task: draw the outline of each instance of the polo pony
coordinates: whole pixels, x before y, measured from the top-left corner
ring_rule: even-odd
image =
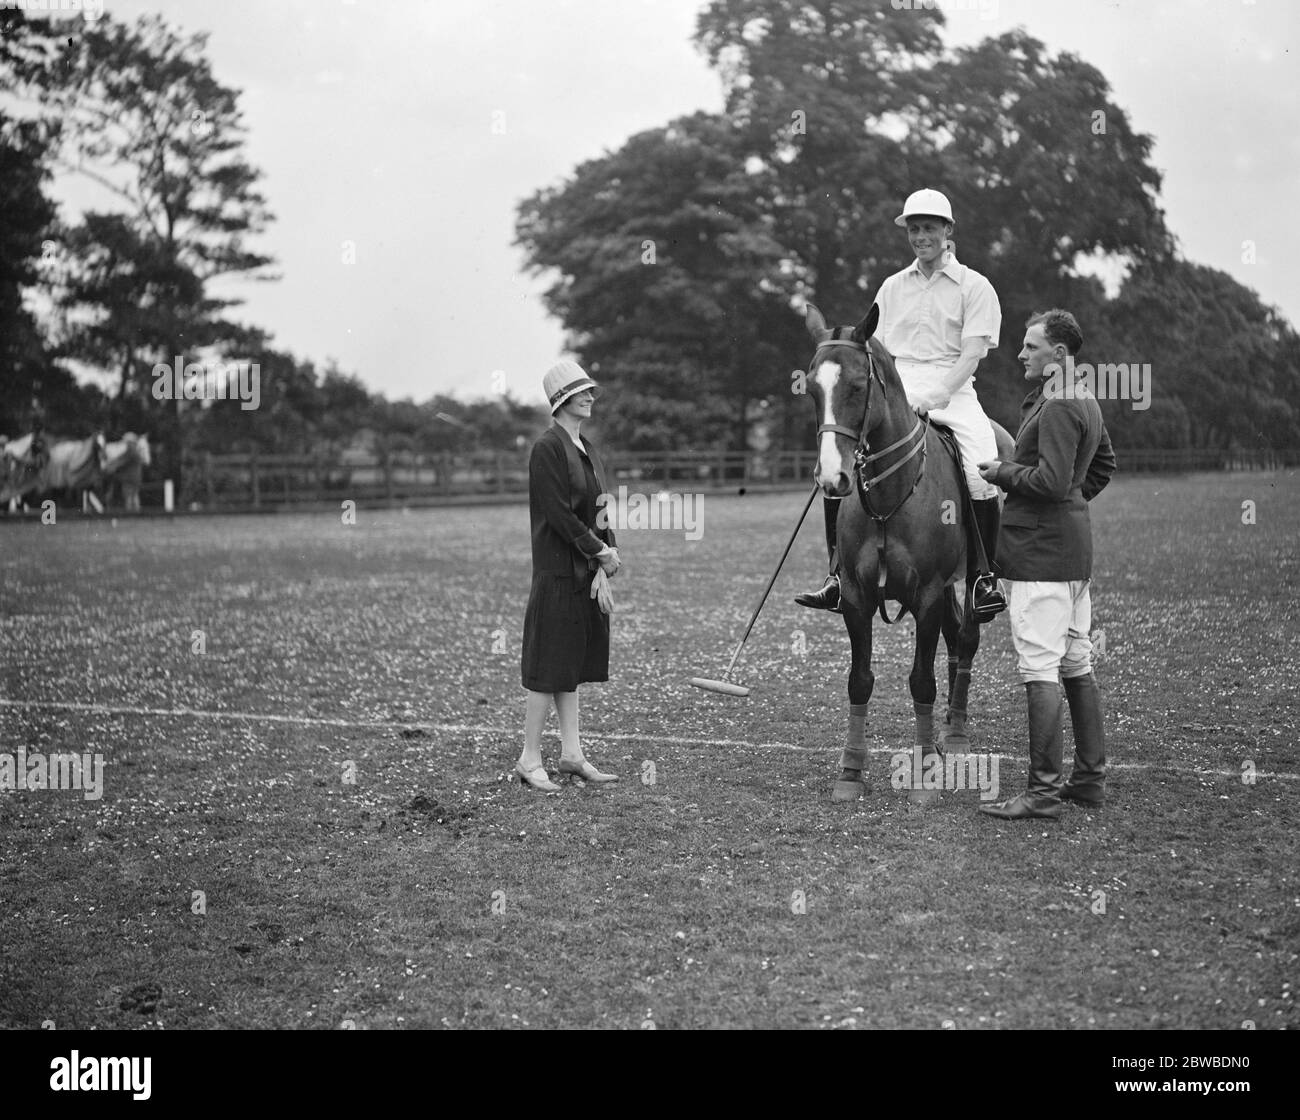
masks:
[[[878,610],[887,624],[910,612],[916,622],[914,659],[909,681],[923,771],[944,751],[934,745],[933,708],[937,692],[933,663],[941,633],[947,646],[949,674],[944,747],[960,752],[968,747],[967,706],[972,662],[979,645],[979,628],[954,585],[966,579],[968,540],[965,487],[958,465],[934,427],[911,409],[891,355],[873,335],[880,315],[875,304],[857,326],[828,329],[820,310],[808,303],[805,322],[816,348],[807,376],[807,389],[817,409],[819,457],[814,479],[827,497],[842,498],[837,526],[842,610],[851,645],[848,734],[832,799],[851,802],[865,794],[867,712],[875,681],[871,667],[873,614]],[[993,424],[1000,458],[1011,457],[1014,442],[1005,430]],[[939,798],[937,789],[911,789],[909,801],[928,805]],[[886,599],[902,605],[892,621],[885,610]]]

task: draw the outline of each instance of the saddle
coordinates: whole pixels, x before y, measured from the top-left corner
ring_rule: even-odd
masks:
[[[1007,607],[1006,599],[1001,591],[986,554],[966,479],[960,448],[954,432],[946,425],[930,420],[930,426],[953,458],[963,499],[964,515],[969,547],[975,559],[975,576],[968,589],[965,606],[977,623],[982,625],[991,621]]]

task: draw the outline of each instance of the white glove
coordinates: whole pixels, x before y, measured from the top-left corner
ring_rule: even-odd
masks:
[[[614,604],[605,569],[601,568],[596,574],[593,580],[590,596],[597,601],[600,610],[605,614],[612,614],[614,610]]]
[[[601,571],[610,577],[615,576],[621,567],[621,559],[616,548],[607,545],[595,557],[600,565]]]
[[[923,414],[933,411],[941,410],[947,407],[950,402],[950,397],[942,397],[932,394],[921,394],[912,404],[912,409],[919,414]]]

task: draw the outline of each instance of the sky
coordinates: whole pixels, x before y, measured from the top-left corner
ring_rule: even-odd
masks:
[[[122,22],[157,13],[182,32],[209,31],[208,55],[218,80],[241,91],[248,159],[260,171],[275,220],[256,246],[277,260],[278,281],[223,281],[216,293],[245,300],[235,315],[270,332],[276,346],[321,365],[330,360],[386,396],[424,401],[441,392],[472,400],[503,392],[540,404],[542,374],[565,353],[563,330],[541,304],[544,280],[528,274],[514,239],[516,207],[536,190],[561,183],[580,163],[616,149],[630,136],[694,111],[722,109],[722,84],[689,40],[704,0],[104,0],[105,11]],[[961,47],[1021,25],[1055,52],[1069,50],[1102,71],[1136,129],[1155,137],[1153,164],[1164,174],[1162,205],[1185,258],[1226,271],[1300,324],[1300,280],[1284,264],[1300,252],[1300,226],[1287,211],[1300,197],[1300,69],[1296,64],[1300,6],[1291,0],[947,0],[945,42]]]

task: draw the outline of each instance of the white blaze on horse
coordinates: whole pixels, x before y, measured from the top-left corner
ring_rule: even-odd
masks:
[[[139,495],[143,473],[143,468],[151,464],[151,454],[148,436],[128,432],[119,440],[109,442],[105,445],[102,472],[106,486],[117,486],[120,490],[123,507],[129,511],[138,511],[140,507]]]
[[[967,578],[968,506],[961,471],[935,428],[911,409],[892,357],[873,336],[880,312],[875,304],[857,327],[828,329],[820,310],[808,303],[805,324],[817,348],[809,368],[808,388],[817,410],[819,454],[815,478],[827,497],[842,498],[837,528],[841,573],[841,605],[852,648],[848,736],[832,798],[852,801],[865,793],[867,711],[875,682],[871,668],[873,615],[878,609],[886,624],[885,600],[895,601],[916,620],[916,644],[909,684],[915,712],[917,749],[927,761],[943,753],[933,742],[933,706],[937,693],[933,665],[941,633],[949,654],[949,692],[944,745],[960,752],[969,746],[966,715],[971,666],[979,644],[979,627],[955,587]],[[993,424],[1000,458],[1009,458],[1014,444],[1007,432]],[[938,791],[913,789],[909,799],[922,805],[938,798]]]

